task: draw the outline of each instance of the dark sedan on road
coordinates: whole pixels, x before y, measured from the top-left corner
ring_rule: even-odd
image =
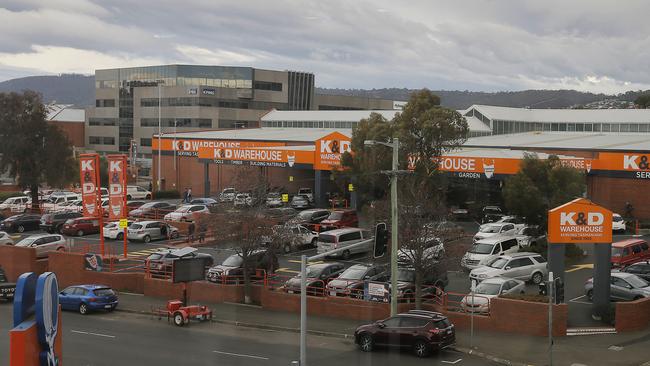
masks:
[[[329,281],[333,280],[340,275],[344,268],[344,264],[334,262],[330,263],[312,264],[306,268],[307,279],[306,277],[307,295],[321,296],[325,295],[325,289]],[[284,288],[288,293],[300,293],[301,289],[301,277],[300,274],[290,279],[285,283]]]
[[[362,351],[369,352],[380,346],[411,349],[417,357],[428,357],[430,353],[450,346],[455,343],[455,331],[454,326],[442,313],[420,310],[412,310],[386,319],[358,327],[354,334],[355,342]]]
[[[118,298],[115,292],[109,286],[90,284],[88,285],[81,285],[71,286],[60,292],[59,296],[59,300],[62,310],[78,311],[80,314],[85,315],[89,312],[100,310],[113,311],[118,305]]]
[[[0,223],[0,230],[7,232],[17,232],[21,233],[27,231],[38,230],[39,228],[41,216],[33,214],[18,214],[20,215],[11,216],[6,219]]]

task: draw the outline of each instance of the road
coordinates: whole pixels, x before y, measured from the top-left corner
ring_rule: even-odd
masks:
[[[189,326],[180,328],[148,316],[120,312],[108,313],[96,313],[85,316],[74,313],[64,312],[62,316],[63,332],[63,360],[65,365],[99,366],[104,365],[182,365],[186,366],[213,365],[288,365],[299,358],[299,335],[294,333],[260,330],[213,323],[193,323]],[[308,365],[391,365],[454,365],[464,366],[497,365],[486,360],[449,350],[442,351],[428,359],[419,359],[409,353],[392,350],[379,350],[373,353],[363,353],[357,349],[351,340],[309,335],[308,340]],[[0,363],[4,363],[8,354],[8,334],[11,318],[11,304],[0,304],[0,354],[4,358]]]

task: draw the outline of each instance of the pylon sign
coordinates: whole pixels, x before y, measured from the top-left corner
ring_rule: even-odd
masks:
[[[80,163],[80,174],[84,217],[99,217],[100,215],[101,206],[98,202],[100,197],[99,190],[100,171],[99,170],[99,154],[82,154],[79,159]]]
[[[114,220],[125,218],[126,216],[126,203],[127,159],[126,155],[109,155],[108,158],[109,192],[109,218]]]

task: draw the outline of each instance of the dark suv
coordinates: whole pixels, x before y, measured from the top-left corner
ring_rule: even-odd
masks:
[[[82,217],[82,213],[76,212],[62,212],[58,213],[46,214],[41,217],[39,227],[40,229],[49,233],[61,233],[64,223],[69,219],[77,218]]]
[[[234,284],[243,282],[244,278],[244,262],[243,257],[239,254],[234,254],[222,261],[222,264],[214,266],[208,270],[206,277],[208,281],[219,283]],[[247,265],[247,269],[251,278],[258,279],[259,270],[263,270],[270,274],[274,273],[279,267],[278,260],[272,249],[259,249],[251,253],[248,257],[249,264]]]
[[[450,346],[455,343],[455,331],[454,327],[445,316],[440,313],[421,310],[413,310],[371,324],[359,326],[355,332],[355,342],[363,352],[369,352],[378,346],[411,348],[417,357],[428,357],[430,353]]]
[[[213,257],[209,254],[186,250],[187,248],[182,249],[167,249],[161,250],[152,254],[146,259],[145,264],[146,269],[147,269],[152,277],[157,278],[165,278],[172,275],[173,268],[173,262],[179,259],[202,258],[204,267],[206,270],[213,265],[214,261]]]

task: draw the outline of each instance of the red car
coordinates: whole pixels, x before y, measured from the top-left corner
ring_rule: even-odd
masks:
[[[645,240],[639,239],[629,239],[612,243],[612,248],[611,261],[612,267],[623,267],[644,260],[650,259],[650,249],[648,244]]]
[[[337,210],[333,210],[327,218],[320,223],[320,231],[331,230],[346,227],[358,227],[359,222],[356,210],[350,209],[339,209]]]
[[[62,228],[61,233],[65,235],[71,235],[82,236],[88,234],[92,234],[99,233],[100,228],[99,225],[99,221],[97,218],[81,217],[82,218],[77,218],[66,221]]]

